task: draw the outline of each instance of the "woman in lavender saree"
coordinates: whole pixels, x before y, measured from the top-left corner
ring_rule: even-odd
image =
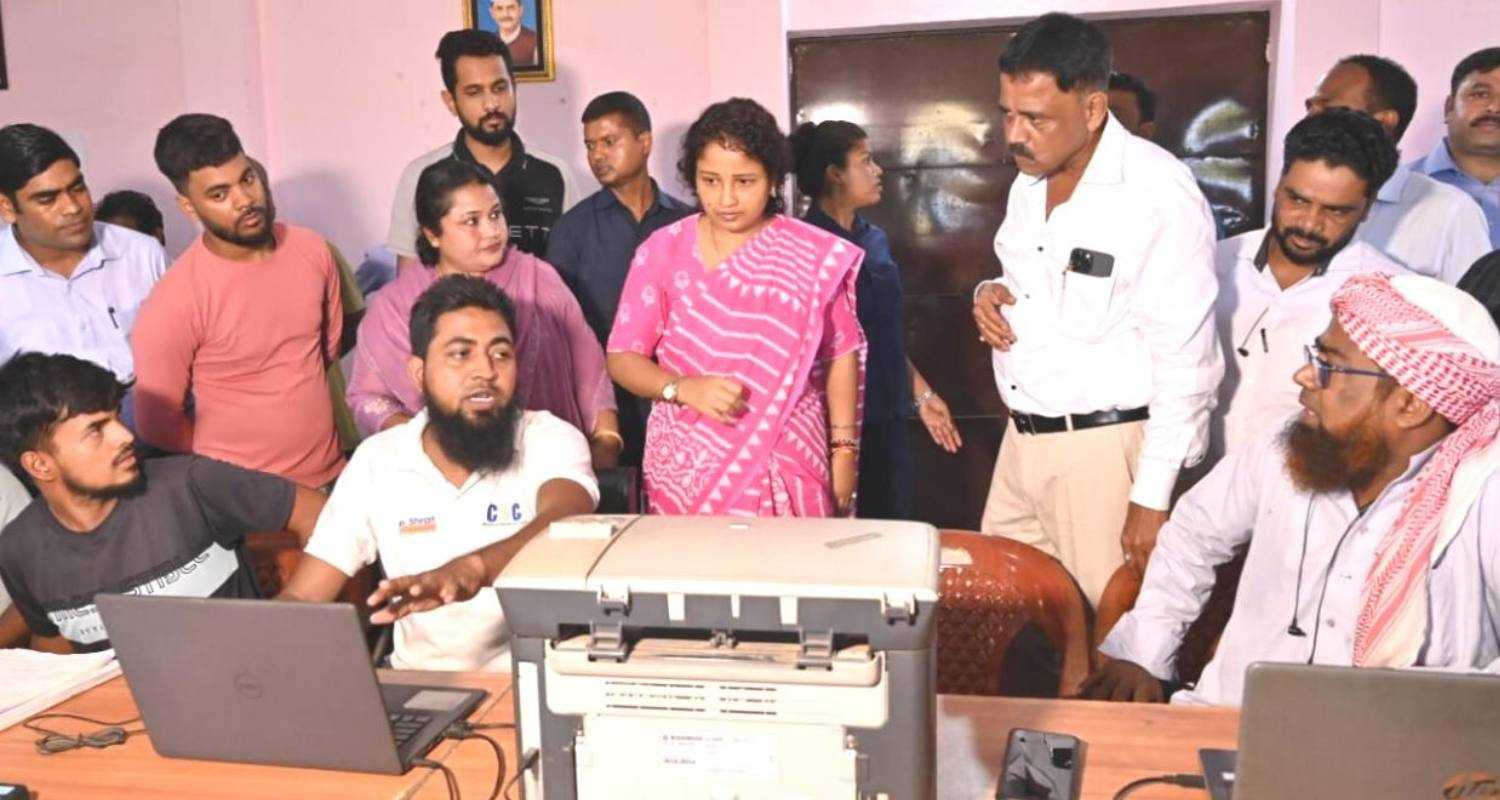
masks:
[[[864,341],[855,311],[854,286],[862,251],[839,238],[783,214],[779,188],[789,168],[789,149],[771,114],[752,100],[735,99],[710,106],[688,131],[679,167],[684,183],[693,185],[704,211],[658,231],[639,247],[624,287],[608,348],[610,375],[630,392],[657,401],[649,417],[643,466],[648,504],[653,513],[764,516],[828,516],[851,512],[856,488]]]

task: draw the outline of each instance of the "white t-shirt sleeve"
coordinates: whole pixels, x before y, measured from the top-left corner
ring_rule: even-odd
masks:
[[[5,467],[0,466],[0,531],[23,510],[32,501],[23,484]],[[11,605],[11,599],[3,584],[0,584],[0,611],[3,611]]]
[[[600,495],[598,483],[593,471],[588,441],[577,428],[545,411],[526,412],[521,442],[522,471],[528,484],[538,489],[548,481],[556,479],[571,480],[584,488],[597,506]]]
[[[398,256],[416,258],[415,244],[418,227],[414,206],[417,182],[422,171],[429,162],[425,156],[410,163],[403,171],[397,185],[393,199],[386,246]]]
[[[374,562],[378,555],[377,541],[369,512],[371,495],[374,490],[372,467],[364,447],[355,452],[336,484],[316,523],[313,533],[304,549],[304,553],[316,557],[351,577],[363,567]]]

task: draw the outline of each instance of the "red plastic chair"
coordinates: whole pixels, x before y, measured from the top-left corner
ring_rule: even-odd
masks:
[[[936,638],[938,693],[1000,695],[1006,650],[1018,632],[1029,623],[1035,623],[1062,658],[1057,696],[1073,696],[1090,669],[1090,634],[1086,601],[1074,579],[1055,558],[1015,540],[967,531],[940,530],[942,552]]]

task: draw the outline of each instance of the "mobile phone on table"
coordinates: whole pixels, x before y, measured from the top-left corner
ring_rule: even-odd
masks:
[[[1074,735],[1017,728],[1010,732],[1005,753],[1004,767],[997,789],[996,800],[1077,800],[1081,787],[1083,759],[1083,742]]]

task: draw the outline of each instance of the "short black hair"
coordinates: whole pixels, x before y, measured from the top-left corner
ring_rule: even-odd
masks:
[[[1487,309],[1498,326],[1500,326],[1500,248],[1478,259],[1457,283],[1457,288],[1465,291],[1479,300]]]
[[[1034,19],[1018,31],[999,58],[999,71],[1007,75],[1042,73],[1052,75],[1060,91],[1069,92],[1076,87],[1105,89],[1108,84],[1112,62],[1111,46],[1107,35],[1096,25],[1076,16],[1054,12]]]
[[[1410,74],[1396,62],[1380,56],[1371,54],[1357,54],[1340,60],[1336,66],[1350,64],[1362,67],[1371,78],[1370,100],[1376,111],[1393,110],[1398,114],[1398,120],[1393,134],[1398,143],[1414,116],[1418,100],[1418,86]]]
[[[1136,98],[1142,122],[1151,122],[1155,120],[1157,111],[1157,96],[1142,79],[1130,74],[1116,71],[1110,74],[1108,85],[1109,90],[1120,90],[1132,93]]]
[[[440,40],[435,56],[439,61],[441,75],[445,88],[452,93],[456,84],[456,63],[460,57],[498,57],[502,59],[508,79],[514,80],[513,57],[505,43],[495,33],[483,30],[466,28],[447,32]]]
[[[146,194],[132,190],[117,190],[106,195],[95,208],[95,219],[107,220],[123,216],[129,217],[136,222],[138,231],[150,235],[164,229],[164,217],[152,199]]]
[[[159,131],[154,148],[154,158],[158,168],[181,193],[185,189],[191,171],[222,165],[243,152],[241,143],[229,121],[216,115],[200,113],[190,113],[177,116]]]
[[[436,265],[439,259],[439,252],[429,241],[423,231],[428,230],[440,232],[442,228],[442,219],[452,207],[452,195],[457,189],[471,185],[492,185],[482,172],[471,163],[450,157],[437,161],[423,169],[418,178],[414,200],[416,217],[419,227],[416,237],[415,247],[420,262],[428,266]]]
[[[791,164],[790,147],[774,116],[756,101],[746,98],[732,98],[711,105],[692,123],[683,141],[678,165],[679,179],[696,193],[696,176],[697,162],[709,144],[718,144],[726,148],[739,151],[762,165],[770,179],[772,195],[764,213],[768,216],[780,213],[785,210],[785,202],[780,193]]]
[[[1459,62],[1455,68],[1451,78],[1450,93],[1456,94],[1461,83],[1469,75],[1474,72],[1488,72],[1500,67],[1500,47],[1490,47],[1472,53]]]
[[[81,163],[76,153],[58,134],[44,127],[28,123],[16,123],[0,128],[0,191],[14,202],[18,191],[35,176],[45,171],[58,161],[66,159],[81,167]]]
[[[24,352],[13,357],[0,368],[0,459],[18,475],[25,475],[19,464],[22,453],[48,449],[50,437],[56,426],[77,415],[117,410],[126,389],[111,372],[93,363],[70,355]]]
[[[586,124],[612,113],[619,114],[636,134],[652,131],[650,115],[641,100],[633,94],[623,91],[612,91],[596,97],[587,104],[581,116],[581,123]]]
[[[1319,161],[1331,166],[1346,166],[1366,181],[1365,194],[1368,199],[1374,197],[1396,169],[1399,157],[1394,141],[1374,118],[1366,113],[1344,108],[1331,108],[1323,112],[1306,117],[1291,128],[1284,140],[1283,176],[1296,161]]]
[[[424,291],[413,305],[409,320],[409,330],[411,353],[424,361],[435,334],[439,319],[445,313],[470,308],[475,308],[498,313],[504,319],[513,339],[517,337],[514,308],[511,301],[500,288],[483,277],[458,273],[441,277]]]
[[[815,200],[823,195],[825,187],[827,168],[831,166],[842,168],[847,166],[848,154],[858,143],[867,139],[867,132],[855,123],[839,120],[832,120],[819,123],[806,122],[799,126],[789,137],[794,159],[798,191]]]

